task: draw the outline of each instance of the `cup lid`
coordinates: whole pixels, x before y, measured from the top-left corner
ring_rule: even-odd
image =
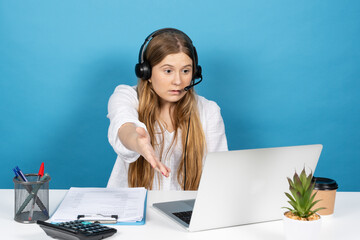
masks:
[[[335,180],[327,178],[319,177],[313,177],[313,181],[315,181],[315,184],[314,189],[317,190],[333,190],[338,189],[338,185]]]

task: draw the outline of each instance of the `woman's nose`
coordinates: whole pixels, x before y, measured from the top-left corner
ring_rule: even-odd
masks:
[[[180,85],[181,83],[181,77],[180,73],[176,73],[174,76],[172,83],[175,85]]]

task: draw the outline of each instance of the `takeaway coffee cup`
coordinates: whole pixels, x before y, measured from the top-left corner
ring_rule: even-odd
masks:
[[[318,177],[314,177],[313,180],[315,183],[314,191],[318,193],[317,194],[315,198],[315,200],[321,200],[315,205],[313,209],[323,207],[326,209],[319,210],[317,213],[321,215],[330,215],[334,213],[334,207],[335,203],[336,191],[338,189],[338,185],[335,180],[327,178]]]

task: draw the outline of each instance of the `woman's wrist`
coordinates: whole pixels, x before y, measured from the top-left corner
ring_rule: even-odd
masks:
[[[133,123],[128,122],[128,123],[123,124],[119,129],[118,132],[118,136],[121,142],[124,146],[130,150],[138,152],[137,145],[136,137],[137,139],[136,125]]]

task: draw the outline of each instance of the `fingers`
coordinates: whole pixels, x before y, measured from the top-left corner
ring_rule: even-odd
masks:
[[[170,168],[169,168],[165,165],[159,161],[157,160],[150,161],[148,160],[151,165],[154,169],[156,171],[160,172],[163,176],[168,177],[169,177],[170,172],[171,172]]]
[[[158,160],[157,159],[156,157],[149,161],[150,160],[148,160],[150,164],[151,164],[155,171],[156,171],[160,172],[163,176],[168,177],[169,177],[170,172],[171,172],[170,168],[169,168]]]
[[[167,173],[170,174],[171,173],[171,169],[169,168],[165,165],[164,166],[166,169]],[[169,175],[168,175],[168,176],[169,176]]]
[[[142,155],[151,165],[154,169],[155,170],[161,173],[163,176],[168,177],[171,171],[170,168],[169,168],[161,162],[159,161],[151,145],[148,145],[148,148],[145,150],[143,155]]]
[[[160,162],[159,161],[160,169],[161,173],[166,177],[169,177],[170,171],[170,169]]]

